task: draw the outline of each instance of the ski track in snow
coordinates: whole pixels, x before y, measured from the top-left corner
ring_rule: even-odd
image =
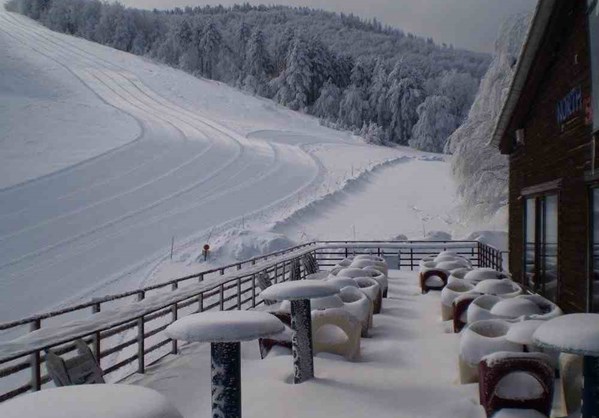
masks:
[[[184,243],[178,248],[185,250],[209,234],[223,232],[242,217],[250,221],[275,223],[271,216],[287,217],[309,200],[318,198],[319,189],[330,174],[316,152],[309,151],[305,145],[319,143],[314,135],[289,134],[290,140],[276,140],[276,131],[271,131],[267,138],[246,137],[204,115],[196,109],[190,110],[180,106],[153,90],[128,69],[103,57],[93,48],[84,48],[85,41],[54,33],[27,18],[7,12],[0,6],[0,35],[17,47],[33,51],[61,66],[105,103],[133,117],[140,127],[140,137],[124,145],[62,170],[0,190],[0,321],[6,321],[78,301],[83,298],[135,288],[147,281],[151,270],[163,260],[173,236]],[[370,168],[401,155],[397,150],[389,150],[386,158],[370,164]],[[335,143],[334,136],[321,138],[323,143]],[[347,149],[349,142],[339,139]]]

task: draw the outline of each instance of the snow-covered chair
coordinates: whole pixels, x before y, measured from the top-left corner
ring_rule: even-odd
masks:
[[[385,274],[385,276],[388,275],[388,267],[386,261],[381,261],[375,260],[368,258],[355,258],[350,265],[350,267],[357,268],[374,267],[379,271]]]
[[[453,319],[453,302],[456,298],[465,293],[472,292],[475,287],[470,283],[462,280],[458,280],[447,284],[441,291],[441,316],[443,321],[445,321]]]
[[[529,353],[497,352],[483,358],[479,365],[480,382],[479,387],[480,402],[489,418],[493,416],[497,411],[506,408],[535,410],[546,416],[550,414],[552,408],[554,381],[554,371],[549,357],[541,353]]]
[[[446,270],[451,272],[451,271],[464,268],[470,268],[471,266],[469,262],[467,260],[463,259],[451,259],[453,260],[448,260],[437,262],[436,267],[434,268],[439,269]]]
[[[387,298],[388,294],[388,277],[386,273],[382,272],[377,268],[373,266],[372,266],[362,268],[366,271],[372,275],[370,277],[377,281],[381,287],[382,293],[382,298]]]
[[[388,288],[388,281],[387,276],[382,273],[376,269],[372,268],[355,268],[351,267],[339,271],[336,277],[345,277],[354,278],[365,277],[370,278],[374,280],[379,284],[381,293],[381,299],[386,292]],[[381,308],[382,306],[382,300],[381,302]],[[375,313],[378,313],[375,309]]]
[[[573,415],[576,411],[580,411],[583,387],[583,356],[566,353],[561,353],[559,357],[559,370],[561,387],[563,411],[568,416]]]
[[[341,289],[339,295],[344,304],[343,308],[356,317],[361,322],[361,337],[368,337],[369,330],[373,323],[373,312],[374,308],[373,304],[366,295],[356,287],[348,286]]]
[[[324,352],[341,355],[347,359],[353,361],[359,358],[360,353],[361,323],[351,314],[344,309],[334,308],[329,309],[312,311],[312,330],[313,348],[315,353]]]
[[[515,297],[505,299],[498,302],[490,309],[490,313],[495,316],[500,317],[510,318],[531,317],[540,315],[542,312],[540,307],[534,302],[527,298]]]
[[[488,279],[478,282],[475,286],[474,291],[485,294],[499,296],[503,298],[509,298],[517,296],[523,293],[522,287],[518,284],[510,279],[504,278],[506,279]],[[465,276],[467,278],[470,273]]]
[[[464,279],[472,282],[476,284],[477,283],[485,280],[494,279],[502,279],[510,277],[506,272],[500,272],[494,269],[490,268],[476,268],[464,276]]]
[[[308,253],[303,256],[301,260],[304,267],[304,272],[305,270],[306,275],[305,279],[310,280],[320,280],[324,279],[329,276],[330,272],[325,270],[320,270],[320,269],[316,260],[312,254]]]
[[[466,316],[467,318],[467,323],[470,324],[474,323],[478,321],[492,319],[510,319],[508,318],[499,318],[495,315],[491,314],[492,307],[503,299],[499,296],[493,295],[486,295],[486,294],[478,297],[473,300],[468,307]]]
[[[442,290],[447,284],[449,272],[445,270],[433,269],[428,269],[420,273],[420,283],[421,291],[423,294],[427,293],[431,290]]]
[[[258,274],[256,278],[259,288],[263,291],[265,290],[272,285],[272,281],[267,273],[263,271]],[[263,299],[265,305],[267,306],[271,306],[276,304],[278,302],[265,299]]]
[[[378,314],[382,311],[382,293],[381,288],[378,282],[372,278],[366,277],[358,277],[354,279],[358,285],[359,289],[366,295],[373,304],[373,313]]]
[[[479,364],[483,357],[500,351],[523,352],[523,346],[519,344],[510,342],[505,337],[511,324],[503,320],[491,319],[478,321],[468,325],[462,332],[460,340],[459,351],[459,360],[460,380],[462,384],[477,383],[479,378]]]
[[[46,350],[46,367],[49,375],[56,387],[89,384],[94,384],[105,383],[102,370],[92,352],[84,341],[79,339],[74,342],[77,349],[77,355],[65,360],[56,354],[51,350]]]
[[[448,284],[457,281],[463,281],[465,277],[465,276],[468,272],[472,271],[472,268],[459,268],[451,271],[450,275],[448,279]]]
[[[276,312],[268,312],[278,318],[285,326],[284,332],[274,337],[260,338],[258,341],[261,358],[264,359],[271,351],[277,347],[284,349],[286,352],[291,353],[292,347],[292,339],[293,331],[291,328],[291,315],[287,312],[278,311]]]
[[[467,315],[468,309],[472,302],[480,296],[483,296],[479,293],[471,292],[467,292],[460,295],[453,300],[452,305],[453,329],[454,333],[458,333],[468,324]]]
[[[515,297],[529,300],[536,303],[542,313],[532,315],[527,319],[549,320],[557,317],[563,315],[563,311],[554,303],[548,300],[540,295],[532,294],[534,295],[522,295]]]

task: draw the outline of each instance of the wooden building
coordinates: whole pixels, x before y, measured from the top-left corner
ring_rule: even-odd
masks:
[[[599,159],[596,150],[599,104],[598,81],[599,7],[596,0],[539,0],[527,38],[517,65],[508,96],[491,142],[509,157],[509,262],[513,278],[531,290],[555,301],[567,312],[599,311]]]

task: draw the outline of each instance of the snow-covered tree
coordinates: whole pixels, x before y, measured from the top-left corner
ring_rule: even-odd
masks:
[[[389,125],[390,117],[388,97],[388,92],[389,88],[388,83],[388,76],[386,67],[382,59],[377,60],[369,91],[369,105],[373,115],[374,122],[380,127]]]
[[[429,96],[425,100],[417,109],[418,121],[414,126],[412,134],[412,139],[409,140],[409,145],[414,148],[424,151],[441,153],[443,150],[447,139],[459,124],[453,112],[453,104],[451,100],[444,96]]]
[[[360,136],[367,142],[372,144],[381,145],[386,142],[386,135],[384,129],[375,123],[371,122],[367,124],[365,122],[360,132]]]
[[[437,94],[447,97],[453,102],[454,113],[461,123],[466,117],[476,94],[478,90],[478,80],[466,73],[459,73],[454,70],[445,73],[440,77]]]
[[[446,152],[453,153],[452,162],[452,172],[458,184],[458,192],[461,197],[465,216],[478,220],[488,218],[507,205],[508,197],[508,159],[489,143],[498,117],[507,96],[519,53],[530,23],[530,15],[518,15],[509,19],[502,25],[496,42],[493,61],[482,81],[479,90],[466,121],[452,134],[447,143]]]
[[[286,62],[286,68],[280,78],[280,85],[275,97],[278,102],[295,110],[304,110],[308,104],[308,95],[310,91],[312,82],[311,63],[309,58],[307,45],[301,34],[297,33],[294,40]]]
[[[340,89],[329,79],[322,88],[320,94],[313,107],[313,114],[321,118],[326,119],[336,120],[339,114],[339,110],[342,94]]]
[[[389,125],[389,136],[392,141],[404,145],[408,144],[409,139],[412,137],[412,131],[419,117],[417,111],[418,106],[423,102],[424,98],[423,92],[419,88],[414,80],[406,77],[398,81],[394,81],[388,93],[387,99],[389,112],[391,119]]]
[[[352,84],[344,93],[340,104],[339,117],[339,122],[344,126],[351,128],[361,129],[360,128],[365,120],[364,116],[368,105],[368,102],[364,100],[362,90]]]
[[[256,29],[252,34],[250,40],[249,38],[245,63],[243,68],[245,77],[242,83],[242,87],[250,92],[262,95],[266,95],[268,76],[272,71],[270,60],[265,46],[263,33],[260,29]]]
[[[215,23],[211,21],[205,28],[200,44],[202,52],[202,54],[200,58],[202,63],[202,74],[209,78],[214,78],[214,72],[219,56],[222,40],[222,36]]]

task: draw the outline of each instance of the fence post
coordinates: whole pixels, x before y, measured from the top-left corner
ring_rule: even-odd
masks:
[[[255,308],[256,306],[256,276],[254,273],[252,276],[252,307]]]
[[[220,269],[220,275],[224,275],[224,269]]]
[[[203,293],[200,293],[198,297],[198,302],[199,306],[198,309],[198,313],[204,312],[203,311],[203,301],[204,297]]]
[[[413,253],[413,249],[414,248],[410,247],[410,268],[412,272],[414,269],[414,264]]]
[[[101,335],[99,331],[94,333],[92,341],[92,349],[98,363],[99,364],[101,364],[101,353],[100,348],[101,350],[100,343]],[[95,314],[100,312],[101,310],[101,306],[100,302],[98,302],[93,305],[92,306],[92,314]]]
[[[137,325],[138,333],[137,337],[138,353],[138,373],[144,374],[145,370],[145,323],[144,316],[142,316],[137,319]],[[138,293],[137,298],[139,302],[145,298],[145,293],[143,290]]]
[[[41,360],[40,351],[36,351],[30,355],[31,379],[30,385],[33,391],[39,391],[41,388]],[[41,329],[41,319],[36,319],[30,323],[30,332],[31,332]]]
[[[401,249],[399,249],[398,252],[398,270],[401,270]]]
[[[199,275],[199,279],[198,277],[200,283],[204,281],[204,275],[203,273]]]
[[[224,309],[224,285],[223,283],[220,287],[220,310],[223,311]]]
[[[178,318],[178,306],[176,302],[171,306],[171,312],[172,322],[175,322]],[[171,353],[173,354],[177,354],[178,352],[178,343],[176,339],[172,339],[171,342]],[[172,290],[174,291],[178,289],[178,282],[174,282],[172,285]]]
[[[238,310],[241,310],[241,278],[238,278],[237,281],[237,306]]]

